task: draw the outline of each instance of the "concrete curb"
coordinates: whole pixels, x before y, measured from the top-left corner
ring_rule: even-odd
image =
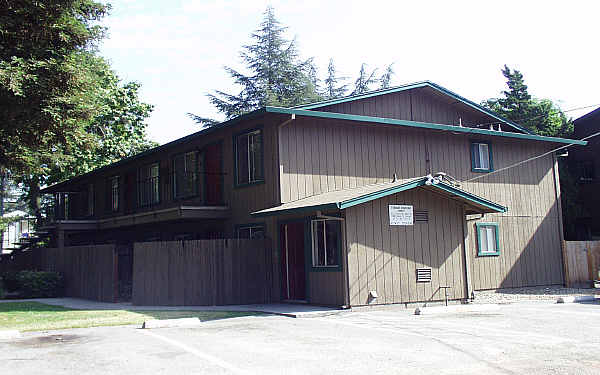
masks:
[[[197,327],[201,326],[201,321],[197,318],[181,318],[177,319],[172,319],[158,320],[156,319],[144,321],[141,328],[144,329],[167,328]]]
[[[448,314],[464,313],[473,312],[487,312],[498,311],[500,308],[500,306],[495,304],[483,304],[479,305],[461,305],[441,306],[421,307],[417,307],[414,312],[414,315],[425,315]]]
[[[573,296],[559,297],[556,302],[557,303],[559,304],[564,303],[570,303],[587,302],[591,302],[597,300],[596,296],[590,295],[592,296]]]
[[[16,330],[0,330],[0,340],[5,340],[16,339],[21,338],[21,334],[20,331]]]

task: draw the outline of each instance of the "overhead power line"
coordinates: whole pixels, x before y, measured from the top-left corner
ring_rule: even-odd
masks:
[[[579,110],[595,107],[600,107],[600,104],[591,104],[593,105],[589,105],[581,107],[573,108],[566,110],[558,110],[550,111],[549,113],[566,113],[574,111]],[[518,123],[524,121],[529,121],[537,119],[546,116],[548,113],[544,113],[546,114],[541,114],[533,117],[527,118],[523,118],[515,120],[509,120]],[[477,127],[492,125],[500,124],[504,123],[501,121],[497,121],[493,122],[476,124]]]
[[[475,180],[492,175],[493,174],[513,168],[537,159],[551,154],[562,149],[572,146],[572,144],[568,144],[557,148],[534,157],[529,158],[508,166],[503,168],[474,177],[473,178],[461,181],[461,183],[474,181]],[[594,137],[600,135],[600,131],[581,139],[581,141],[585,141]]]

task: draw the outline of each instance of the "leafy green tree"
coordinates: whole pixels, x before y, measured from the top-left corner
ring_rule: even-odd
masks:
[[[81,100],[80,92],[84,84],[78,64],[77,53],[94,47],[104,34],[104,29],[96,23],[109,11],[109,5],[91,0],[25,0],[2,2],[0,19],[0,170],[10,170],[14,173],[40,173],[44,166],[61,159],[60,149],[64,149],[65,139],[78,133],[85,138],[79,126],[79,121],[89,119],[88,104]]]
[[[383,75],[381,76],[379,80],[381,89],[386,89],[390,87],[393,75],[395,75],[393,68],[394,63],[390,63],[386,68]]]
[[[339,77],[336,70],[333,59],[330,58],[327,71],[327,77],[324,81],[325,85],[322,95],[325,99],[333,99],[345,96],[348,89],[348,85],[343,83],[346,79],[343,77]]]
[[[86,85],[80,93],[82,100],[88,107],[89,119],[79,121],[79,131],[67,134],[63,142],[55,146],[55,150],[61,155],[61,159],[46,165],[40,173],[21,174],[20,181],[25,187],[27,201],[30,209],[37,217],[41,216],[39,191],[41,186],[52,184],[92,170],[146,150],[157,145],[147,139],[146,129],[147,125],[146,120],[151,114],[152,106],[141,101],[139,97],[139,84],[134,82],[122,83],[104,59],[89,52],[82,52],[77,55],[79,69]]]
[[[287,40],[284,35],[286,28],[282,26],[276,18],[272,7],[268,7],[264,14],[264,18],[259,28],[250,36],[255,40],[253,44],[243,46],[240,55],[250,74],[246,75],[230,67],[225,67],[226,71],[241,88],[240,93],[232,94],[217,90],[214,94],[207,94],[212,104],[229,119],[267,105],[276,106],[293,106],[318,99],[317,88],[316,71],[312,59],[300,61],[295,40]],[[195,115],[188,115],[203,125],[214,125],[214,120]]]
[[[361,94],[372,90],[371,86],[377,82],[376,74],[378,69],[375,69],[370,72],[367,71],[367,66],[364,62],[360,67],[359,75],[354,84],[354,89],[351,95]]]

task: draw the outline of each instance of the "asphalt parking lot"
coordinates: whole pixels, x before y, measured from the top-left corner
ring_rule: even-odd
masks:
[[[27,333],[20,339],[0,342],[0,367],[5,374],[178,374],[487,374],[600,374],[600,304],[554,304],[547,302],[531,302],[498,306],[480,311],[413,316],[412,310],[397,308],[355,311],[331,316],[295,319],[279,316],[254,316],[202,323],[202,328],[174,328],[143,330],[131,326],[94,328]]]

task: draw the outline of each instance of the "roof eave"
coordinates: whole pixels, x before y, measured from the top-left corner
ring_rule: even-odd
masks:
[[[474,128],[451,125],[430,123],[388,118],[359,115],[346,114],[333,112],[324,112],[308,110],[277,107],[271,107],[269,106],[264,108],[268,113],[292,114],[300,116],[336,119],[352,121],[367,122],[429,129],[456,132],[456,133],[475,134],[506,137],[511,138],[550,142],[577,145],[586,145],[587,141],[582,141],[571,139],[535,135]]]

